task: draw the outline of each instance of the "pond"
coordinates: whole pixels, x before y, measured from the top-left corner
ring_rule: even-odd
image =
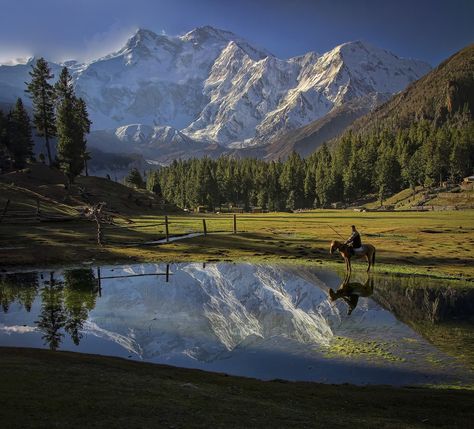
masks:
[[[424,384],[474,385],[474,289],[425,278],[357,275],[341,288],[341,276],[329,269],[290,266],[220,263],[183,263],[179,264],[143,264],[0,273],[0,345],[45,348],[118,356],[124,358],[266,379],[302,380],[335,383],[409,385]]]

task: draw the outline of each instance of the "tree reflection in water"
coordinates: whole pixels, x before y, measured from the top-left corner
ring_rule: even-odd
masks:
[[[87,320],[90,311],[94,309],[96,303],[96,299],[98,291],[98,284],[91,269],[75,269],[65,271],[64,276],[64,305],[66,316],[65,330],[71,337],[75,345],[79,345],[82,335],[81,331],[85,320]]]
[[[42,338],[45,344],[48,344],[51,350],[56,350],[60,344],[64,335],[60,330],[65,326],[66,318],[64,311],[62,291],[63,287],[61,283],[55,281],[53,272],[50,272],[50,282],[41,290],[42,306],[39,318],[35,323],[43,333]]]
[[[44,333],[42,338],[51,350],[56,350],[59,346],[64,335],[61,331],[62,327],[69,334],[75,345],[79,345],[82,335],[81,331],[84,323],[87,319],[90,311],[95,307],[96,299],[98,288],[97,282],[91,269],[71,269],[64,272],[64,282],[59,282],[55,281],[52,272],[49,284],[41,291],[42,303],[42,308],[37,325]]]
[[[12,303],[16,301],[28,312],[30,312],[34,300],[38,292],[39,285],[38,278],[38,274],[35,272],[31,272],[27,273],[7,274],[0,278],[0,304],[4,312],[7,313]]]
[[[99,288],[92,269],[75,269],[65,270],[63,274],[63,280],[54,277],[54,272],[49,273],[49,280],[43,282],[43,288],[39,288],[40,280],[44,277],[35,272],[6,275],[0,278],[0,304],[5,314],[9,311],[11,304],[16,301],[29,312],[35,299],[39,292],[41,299],[41,311],[35,323],[39,329],[43,333],[42,338],[45,344],[52,350],[56,350],[60,345],[64,336],[64,331],[69,334],[75,345],[79,345],[82,335],[81,331],[90,311],[94,309]]]

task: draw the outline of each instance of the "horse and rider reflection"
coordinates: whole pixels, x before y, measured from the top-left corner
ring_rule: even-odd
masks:
[[[348,315],[350,315],[357,306],[360,297],[367,297],[373,294],[374,288],[374,276],[368,275],[365,283],[355,282],[357,281],[350,282],[350,277],[345,277],[342,283],[335,292],[331,287],[329,290],[329,297],[331,302],[335,302],[336,300],[341,299],[348,305]]]

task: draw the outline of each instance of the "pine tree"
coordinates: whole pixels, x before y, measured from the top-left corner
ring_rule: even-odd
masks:
[[[268,168],[268,178],[267,182],[268,196],[268,209],[273,211],[277,211],[281,209],[282,204],[281,199],[282,195],[279,182],[279,177],[281,173],[282,167],[280,160],[279,162],[272,161]]]
[[[70,183],[73,183],[75,177],[81,173],[84,168],[85,140],[84,136],[85,128],[85,121],[82,115],[81,106],[74,94],[72,83],[72,79],[66,67],[64,67],[55,86],[57,100],[56,111],[57,118],[56,123],[58,141],[57,150],[57,154],[61,170],[66,174]]]
[[[305,207],[313,207],[314,205],[316,196],[315,191],[315,169],[316,165],[307,163],[306,169],[306,173],[304,181],[304,189],[305,203]]]
[[[384,200],[390,195],[398,191],[399,189],[400,167],[394,153],[387,147],[381,147],[380,155],[376,167],[376,182],[378,190],[380,205],[382,205]]]
[[[44,138],[48,157],[49,165],[53,163],[50,145],[50,139],[56,135],[56,130],[54,108],[54,87],[47,81],[54,77],[50,70],[48,64],[43,58],[39,58],[30,73],[31,81],[28,85],[27,91],[32,99],[34,110],[34,123],[37,135]]]
[[[403,176],[404,176],[413,192],[415,191],[417,185],[422,185],[424,177],[423,164],[423,159],[421,150],[417,150],[409,159],[406,166],[403,171]]]
[[[23,105],[21,98],[18,98],[16,104],[9,114],[8,123],[8,133],[7,146],[13,160],[13,166],[16,168],[23,168],[28,160],[32,158],[33,154],[33,142],[30,121],[27,113]]]
[[[452,147],[451,153],[449,159],[449,169],[451,181],[454,183],[458,183],[464,176],[470,173],[470,158],[469,147],[467,143],[459,138],[457,138]]]
[[[143,179],[138,169],[136,168],[132,168],[132,169],[129,173],[125,179],[126,183],[137,188],[143,188],[145,184]]]
[[[162,192],[160,182],[160,177],[158,172],[156,171],[151,171],[147,179],[147,189],[152,192],[157,196],[161,198],[162,196]]]
[[[10,153],[8,149],[8,119],[6,115],[0,110],[0,174],[6,172],[11,168],[11,164]]]
[[[82,151],[82,158],[86,175],[88,175],[88,168],[87,161],[91,159],[90,153],[86,149],[87,142],[86,139],[86,134],[90,134],[90,128],[92,123],[89,118],[85,101],[81,98],[76,100],[75,108],[76,112],[76,119],[78,122],[79,127],[82,134]]]
[[[315,189],[316,197],[319,203],[320,207],[326,207],[333,197],[333,189],[334,185],[332,171],[332,158],[326,144],[323,144],[320,150],[317,154],[317,165],[315,175],[315,183],[316,181]]]
[[[292,152],[288,159],[284,164],[280,177],[280,184],[282,189],[285,194],[286,205],[287,209],[291,210],[302,207],[304,203],[304,180],[305,176],[304,167],[304,162],[298,153]]]

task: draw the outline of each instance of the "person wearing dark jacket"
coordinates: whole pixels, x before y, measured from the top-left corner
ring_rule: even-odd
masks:
[[[353,256],[355,254],[354,249],[358,249],[363,246],[362,245],[361,238],[359,233],[354,225],[351,226],[352,230],[352,234],[351,235],[345,243],[347,245],[351,248],[351,252]]]

